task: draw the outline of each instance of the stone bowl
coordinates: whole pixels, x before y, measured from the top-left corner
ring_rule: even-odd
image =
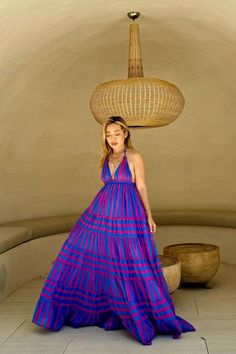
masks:
[[[161,262],[163,274],[165,279],[167,283],[170,294],[174,293],[178,288],[180,284],[181,278],[181,268],[179,259],[175,257],[167,255],[159,255],[160,260]]]
[[[218,271],[220,263],[220,256],[219,247],[215,245],[203,243],[179,243],[181,244],[168,245],[163,248],[164,255],[173,256],[179,258],[181,266],[181,285],[184,283],[203,283],[206,288],[212,288],[212,279]]]

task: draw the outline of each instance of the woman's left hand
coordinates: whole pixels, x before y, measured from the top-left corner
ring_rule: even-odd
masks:
[[[150,232],[155,233],[156,231],[157,226],[156,225],[152,217],[148,217],[148,223],[150,228]]]

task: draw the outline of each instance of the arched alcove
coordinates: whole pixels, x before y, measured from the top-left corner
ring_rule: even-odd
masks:
[[[235,182],[236,172],[236,157],[235,150],[236,132],[234,96],[235,90],[235,17],[236,3],[230,0],[230,6],[211,1],[189,2],[180,6],[179,1],[149,2],[132,1],[128,9],[126,1],[115,3],[88,1],[55,2],[23,0],[19,2],[2,2],[0,26],[1,51],[0,103],[1,171],[0,178],[2,207],[0,219],[2,223],[17,220],[71,214],[83,211],[100,187],[98,162],[100,151],[100,127],[91,114],[89,104],[91,92],[97,84],[108,80],[127,77],[128,39],[129,18],[125,14],[134,7],[142,13],[139,20],[145,76],[161,78],[174,83],[181,88],[186,100],[186,107],[178,120],[166,127],[132,131],[133,144],[144,156],[150,201],[153,210],[235,210],[236,190]]]

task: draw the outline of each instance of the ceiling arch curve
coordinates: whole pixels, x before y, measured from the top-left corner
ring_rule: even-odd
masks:
[[[5,207],[1,215],[2,222],[34,217],[68,214],[83,210],[100,185],[97,166],[100,151],[99,140],[100,127],[93,118],[89,106],[90,95],[95,86],[101,82],[127,77],[129,18],[125,15],[130,9],[142,12],[139,20],[144,70],[144,76],[161,78],[177,85],[185,95],[186,106],[179,119],[167,128],[133,131],[134,144],[144,155],[153,209],[194,209],[235,210],[236,191],[235,182],[236,171],[235,142],[235,92],[236,20],[236,2],[228,0],[227,5],[219,1],[191,1],[180,3],[174,0],[141,2],[133,0],[131,9],[125,1],[114,2],[108,1],[36,1],[24,0],[20,2],[6,0],[1,3],[0,28],[1,51],[0,104],[1,171],[0,179],[2,199]]]

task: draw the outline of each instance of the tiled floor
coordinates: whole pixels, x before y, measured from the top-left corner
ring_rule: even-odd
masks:
[[[236,265],[221,263],[220,269],[214,279],[214,289],[196,288],[186,288],[178,289],[172,296],[177,314],[183,317],[194,325],[197,331],[184,333],[179,339],[174,339],[170,336],[158,335],[154,338],[151,346],[145,346],[133,339],[124,329],[115,331],[107,331],[95,326],[76,329],[65,326],[58,332],[52,332],[39,327],[31,321],[33,311],[43,283],[45,278],[38,278],[18,290],[0,304],[0,354],[30,354],[38,353],[49,354],[69,354],[90,353],[103,354],[110,353],[114,354],[127,353],[156,353],[165,354],[170,353],[193,354],[236,354]]]

